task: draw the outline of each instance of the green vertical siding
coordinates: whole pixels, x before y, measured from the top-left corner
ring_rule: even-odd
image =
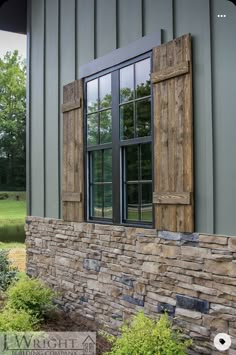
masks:
[[[60,201],[62,154],[62,116],[60,112],[63,85],[78,78],[79,67],[116,49],[125,46],[143,36],[162,30],[163,42],[190,32],[193,38],[193,84],[194,118],[195,179],[196,231],[202,232],[236,234],[236,216],[234,212],[236,167],[233,160],[235,153],[234,133],[236,129],[236,122],[234,115],[236,111],[234,94],[235,90],[236,74],[234,67],[236,60],[235,34],[236,6],[225,0],[48,0],[31,0],[29,7],[32,21],[30,57],[31,73],[29,77],[28,136],[28,186],[31,192],[29,200],[31,204],[29,211],[33,215],[53,217],[60,217]],[[217,17],[218,13],[225,13],[228,17],[223,19]]]
[[[153,33],[163,29],[163,39],[165,42],[173,39],[173,27],[174,23],[173,18],[173,0],[158,0],[160,1],[152,0],[144,0],[144,11],[143,15],[144,31],[145,35]]]
[[[45,118],[45,178],[46,182],[45,187],[45,215],[49,217],[57,217],[59,210],[58,206],[59,190],[59,176],[58,171],[59,167],[58,136],[58,109],[59,111],[58,102],[58,87],[59,83],[58,76],[59,65],[58,50],[59,32],[58,34],[59,11],[59,5],[57,0],[46,0],[46,10],[45,29],[47,34],[45,40]]]
[[[118,22],[117,26],[118,36],[118,46],[123,47],[131,42],[136,40],[142,36],[142,0],[118,0]]]
[[[210,4],[209,0],[178,0],[178,6],[175,7],[175,33],[176,37],[180,36],[186,33],[190,33],[194,36],[192,42],[194,83],[193,90],[194,118],[194,127],[195,179],[195,208],[197,212],[195,218],[196,230],[204,232],[212,233],[214,228],[213,211],[214,206],[213,195],[213,152],[212,121],[212,99],[211,76],[211,59],[210,16]],[[183,13],[186,13],[186,15],[183,22]]]
[[[213,75],[214,131],[214,166],[215,188],[214,192],[215,198],[215,228],[218,233],[236,235],[236,211],[235,207],[236,195],[236,166],[235,162],[236,142],[235,138],[236,126],[236,101],[235,97],[236,79],[236,69],[235,71],[236,55],[235,37],[236,29],[236,8],[232,3],[219,0],[214,0],[212,3],[212,45]],[[217,14],[226,14],[227,18],[217,18]]]
[[[96,37],[96,57],[100,57],[109,52],[117,48],[117,39],[116,28],[117,24],[116,9],[116,0],[98,0],[96,10],[96,29],[95,33]],[[103,25],[106,24],[106,26]]]

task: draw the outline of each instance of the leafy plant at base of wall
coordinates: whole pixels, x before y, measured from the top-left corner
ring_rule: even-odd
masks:
[[[13,308],[17,310],[23,310],[27,312],[32,316],[41,321],[45,318],[47,313],[52,312],[56,307],[53,303],[53,299],[58,296],[55,292],[48,287],[41,281],[38,279],[32,279],[27,276],[25,276],[11,286],[7,291],[7,295],[8,299],[7,303],[7,307]]]
[[[12,267],[12,264],[8,257],[8,251],[6,250],[0,250],[0,291],[6,291],[6,290],[11,284],[14,280],[17,280],[17,274],[18,270],[16,267]]]
[[[23,310],[17,310],[9,307],[5,307],[0,313],[0,332],[11,331],[30,331],[37,330],[38,328],[38,320],[26,311],[22,309]]]
[[[162,315],[158,321],[155,321],[145,316],[142,311],[133,317],[130,325],[124,324],[121,328],[121,336],[117,338],[102,331],[101,333],[112,345],[112,350],[105,355],[109,355],[161,355],[187,355],[187,348],[192,344],[191,340],[182,340],[179,332],[173,330],[167,315]]]

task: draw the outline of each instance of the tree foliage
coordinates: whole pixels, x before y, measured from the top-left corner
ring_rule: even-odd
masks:
[[[0,186],[4,185],[9,188],[16,189],[25,189],[25,135],[26,113],[26,65],[19,55],[17,49],[13,53],[7,52],[3,59],[0,59]]]

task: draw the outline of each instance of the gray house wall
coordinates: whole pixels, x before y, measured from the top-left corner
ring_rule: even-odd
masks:
[[[29,43],[28,110],[27,139],[28,149],[28,215],[61,218],[61,204],[60,200],[62,153],[62,118],[60,111],[63,85],[79,78],[79,67],[118,48],[123,47],[143,36],[163,30],[163,42],[190,32],[193,37],[194,148],[195,160],[195,229],[199,232],[236,235],[236,165],[234,161],[236,150],[235,134],[236,130],[236,105],[235,92],[236,72],[234,68],[236,61],[235,35],[236,31],[236,6],[225,0],[46,0],[30,0],[28,4],[28,39]],[[227,18],[218,18],[217,14],[226,14]]]

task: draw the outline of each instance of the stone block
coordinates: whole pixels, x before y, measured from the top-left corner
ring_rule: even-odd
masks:
[[[151,262],[145,261],[142,266],[141,270],[144,272],[150,273],[157,274],[164,272],[165,268],[166,269],[164,265],[159,264],[155,262]]]
[[[91,290],[93,290],[100,291],[101,287],[101,285],[98,281],[94,280],[89,280],[91,279],[87,280],[87,288]]]
[[[199,234],[199,242],[204,243],[210,244],[214,244],[227,245],[228,244],[228,240],[229,238],[224,236],[210,235],[201,234],[200,236]]]
[[[209,302],[207,301],[192,297],[177,294],[176,297],[176,305],[177,307],[186,309],[203,313],[208,313],[209,309]]]
[[[161,245],[161,256],[164,258],[174,258],[174,259],[178,258],[181,252],[181,251],[180,247],[176,246]]]
[[[137,245],[137,253],[148,255],[160,255],[161,250],[161,246],[158,244],[154,242],[149,242],[145,243],[145,242],[140,243],[140,241]]]
[[[176,308],[175,314],[176,316],[180,316],[188,318],[195,320],[197,319],[201,319],[202,317],[202,313],[200,312],[193,311],[188,309],[180,308]]]
[[[93,270],[99,272],[101,267],[101,262],[95,259],[84,259],[83,262],[83,268],[87,270]]]
[[[134,285],[134,290],[137,294],[144,295],[146,294],[146,285],[143,283],[139,282],[135,282]]]
[[[159,302],[157,306],[157,312],[162,314],[163,313],[167,313],[170,317],[174,317],[175,313],[175,306],[172,305],[167,303]]]
[[[230,237],[228,243],[228,249],[233,252],[236,252],[236,237]]]
[[[121,277],[116,276],[112,279],[116,282],[121,283],[127,286],[132,287],[133,287],[133,285],[134,279],[129,277],[129,276],[122,275]]]
[[[204,271],[219,275],[226,276],[235,277],[236,273],[236,264],[235,264],[231,262],[223,262],[210,260],[206,259],[203,267]]]
[[[128,295],[124,295],[123,294],[122,299],[125,301],[134,305],[141,306],[139,307],[144,307],[144,301],[133,297]]]
[[[166,303],[171,305],[174,306],[176,305],[176,300],[170,297],[160,295],[156,293],[150,292],[148,292],[147,295],[147,297],[153,300],[157,301],[161,303]]]

